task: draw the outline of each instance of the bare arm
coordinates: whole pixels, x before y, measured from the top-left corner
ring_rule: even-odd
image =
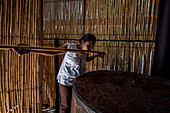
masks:
[[[102,54],[96,54],[92,56],[86,58],[86,62],[89,62],[93,60],[94,58],[99,57],[103,58],[104,57],[104,53]]]
[[[86,58],[86,62],[89,62],[92,61],[96,56],[97,58],[97,54],[94,55]]]

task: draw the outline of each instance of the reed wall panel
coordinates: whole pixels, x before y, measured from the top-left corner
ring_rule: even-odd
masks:
[[[159,0],[44,0],[44,15],[43,20],[44,24],[43,29],[44,44],[47,46],[54,46],[54,39],[59,39],[59,47],[68,42],[73,43],[79,43],[78,40],[86,33],[92,33],[96,36],[98,41],[96,43],[94,50],[104,51],[106,53],[104,59],[98,58],[87,64],[87,71],[104,70],[113,70],[134,72],[149,75],[151,75],[152,62],[154,53],[156,31],[157,19],[158,6]],[[45,74],[43,84],[47,84],[48,86],[45,91],[46,91],[44,98],[48,104],[53,105],[49,102],[55,103],[50,99],[50,95],[47,90],[54,88],[49,85],[53,83],[47,81],[50,74]],[[54,80],[55,71],[53,71],[54,67],[51,63],[54,62],[54,57],[46,57],[46,61],[51,65],[46,67],[47,63],[44,63],[47,70],[43,73],[49,73],[49,69]],[[59,67],[61,64],[63,59],[63,55],[59,57]]]
[[[59,40],[59,46],[63,45],[64,43],[69,42],[80,43],[76,40],[70,40],[73,39],[80,39],[84,33],[92,33],[96,36],[98,40],[95,46],[94,50],[100,50],[106,52],[104,59],[97,58],[93,61],[87,64],[87,71],[102,70],[119,70],[139,73],[149,75],[151,74],[151,70],[154,51],[155,43],[154,44],[156,33],[157,18],[158,6],[159,0],[117,0],[86,0],[84,3],[84,0],[78,0],[74,1],[66,0],[45,0],[44,3],[44,38],[51,40],[51,39],[58,38]],[[60,64],[61,64],[63,57],[62,55],[60,58]]]
[[[39,77],[40,68],[39,61],[40,56],[35,54],[31,54],[19,56],[15,53],[11,51],[5,50],[1,50],[0,53],[0,112],[3,113],[31,113],[29,112],[40,113],[41,111],[41,104],[40,100],[41,94],[39,93],[41,89]],[[1,0],[0,3],[0,44],[11,45],[15,45],[19,43],[23,43],[28,44],[32,46],[36,46],[40,45],[40,38],[39,36],[40,32],[38,28],[40,24],[38,20],[39,20],[39,13],[40,1],[32,0],[5,0]]]

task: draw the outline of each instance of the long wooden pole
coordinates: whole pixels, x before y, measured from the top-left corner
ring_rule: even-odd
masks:
[[[56,113],[59,113],[59,88],[57,80],[55,83],[56,88],[55,86],[55,91],[56,101],[55,99],[56,107]],[[59,68],[59,57],[57,54],[55,57],[55,77],[56,79],[58,74]],[[59,45],[58,39],[56,37],[55,39],[55,47],[58,47]]]
[[[50,47],[36,46],[25,46],[21,45],[17,46],[13,45],[0,45],[0,50],[8,50],[13,48],[17,49],[21,48],[23,50],[37,51],[41,51],[41,52],[45,51],[58,52],[71,52],[86,53],[99,53],[104,54],[104,52],[96,51],[92,51],[77,49],[72,49],[60,48]]]
[[[44,56],[40,55],[40,59],[39,64],[40,62],[39,67],[40,65],[39,70],[39,81],[38,79],[39,83],[39,93],[38,91],[39,95],[39,110],[38,108],[39,113],[42,113],[42,105],[43,101],[42,90],[42,83],[43,77],[42,79],[43,75],[43,70],[42,72],[43,68],[43,57]],[[41,46],[43,46],[43,0],[39,0],[38,3],[39,1],[38,5],[39,3],[39,20],[38,18],[39,22],[39,27],[38,25],[39,31],[40,45]]]

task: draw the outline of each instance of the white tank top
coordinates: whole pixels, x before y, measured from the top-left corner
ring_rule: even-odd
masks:
[[[58,78],[58,83],[63,84],[61,85],[71,86],[73,85],[75,78],[85,73],[86,69],[86,58],[87,58],[89,54],[87,53],[78,53],[70,52],[66,52],[66,53],[63,60],[58,73],[57,80]],[[67,48],[70,49],[77,49],[77,44],[73,43],[67,43],[63,45],[67,45]]]

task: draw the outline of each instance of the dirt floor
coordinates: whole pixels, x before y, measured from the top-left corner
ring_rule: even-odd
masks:
[[[103,71],[100,71],[96,72],[92,72],[88,73],[83,76],[79,77],[76,81],[76,82],[75,86],[78,91],[82,97],[83,100],[89,103],[96,108],[108,113],[170,113],[170,82],[157,78],[131,73],[121,72]]]

